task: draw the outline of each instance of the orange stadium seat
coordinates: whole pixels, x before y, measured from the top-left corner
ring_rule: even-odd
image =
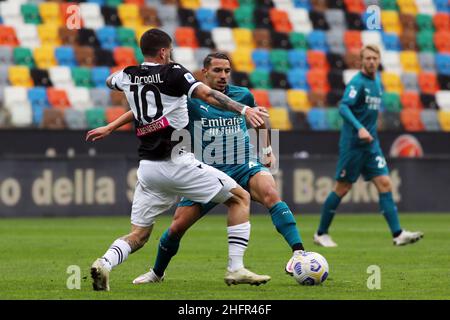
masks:
[[[425,94],[435,94],[439,89],[439,85],[437,77],[435,73],[427,72],[421,72],[418,78],[418,82],[421,92]]]
[[[55,108],[63,109],[71,107],[70,106],[70,102],[69,102],[67,94],[65,90],[51,87],[47,89],[47,94],[48,100],[51,106]]]
[[[328,71],[330,68],[325,52],[321,51],[313,50],[308,50],[307,53],[307,62],[311,70],[312,69],[320,69],[326,71]]]
[[[123,107],[118,106],[116,107],[110,107],[105,110],[105,114],[107,123],[111,123],[112,122],[118,118],[123,114],[127,112],[127,109]],[[118,129],[123,131],[127,130],[131,130],[132,126],[131,122],[126,124]]]
[[[405,109],[400,112],[400,119],[404,127],[407,131],[422,131],[425,129],[420,116],[420,110],[410,109]]]
[[[418,110],[423,109],[422,103],[421,102],[419,93],[414,91],[406,91],[402,93],[400,98],[403,109],[413,109]]]
[[[138,7],[142,7],[145,3],[145,0],[124,0],[124,3],[129,4],[134,4],[140,6]]]
[[[356,13],[360,14],[364,12],[365,9],[365,5],[363,0],[344,0],[345,5],[348,12]]]
[[[116,47],[114,50],[113,54],[114,60],[115,61],[117,66],[123,66],[136,65],[137,63],[135,56],[135,54],[133,48],[127,47]]]
[[[239,1],[237,0],[221,0],[221,8],[224,9],[233,10],[239,7]]]
[[[441,30],[446,31],[450,30],[450,17],[448,13],[439,12],[433,16],[433,23],[436,29],[436,30],[440,31]]]
[[[359,50],[361,49],[363,44],[362,41],[361,32],[356,30],[346,30],[344,34],[344,43],[348,51],[349,50]]]
[[[267,108],[271,107],[270,102],[269,95],[267,90],[259,89],[251,89],[251,93],[252,93],[255,99],[256,104],[259,106],[265,107]]]
[[[435,32],[433,37],[436,48],[438,52],[443,53],[450,53],[450,27],[449,29],[445,31],[443,30]]]
[[[275,8],[271,8],[269,14],[270,18],[275,31],[280,32],[291,32],[293,29],[292,25],[289,19],[289,17],[286,11],[277,9]]]
[[[177,46],[184,47],[198,48],[199,46],[198,40],[197,40],[196,36],[195,29],[191,27],[178,27],[175,32],[175,39]]]
[[[18,41],[15,30],[14,28],[10,26],[0,25],[0,45],[18,46]]]
[[[312,69],[314,70],[309,70],[307,74],[307,81],[312,91],[315,91],[327,93],[330,89],[330,87],[328,81],[327,72],[323,70],[319,69]]]

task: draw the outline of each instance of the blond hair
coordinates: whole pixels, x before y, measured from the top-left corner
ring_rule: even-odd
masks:
[[[360,52],[360,56],[361,60],[363,58],[363,54],[365,50],[370,50],[374,52],[379,56],[381,55],[381,54],[380,50],[378,46],[373,44],[368,44],[363,47]]]

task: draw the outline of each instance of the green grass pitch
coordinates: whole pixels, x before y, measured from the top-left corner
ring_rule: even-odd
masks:
[[[170,223],[170,216],[162,217],[157,223],[149,241],[144,248],[131,255],[127,261],[111,272],[111,292],[93,292],[88,269],[94,259],[102,255],[114,239],[127,233],[129,229],[129,217],[81,218],[0,219],[0,299],[146,299],[159,300],[234,299],[238,300],[257,299],[423,299],[450,299],[450,214],[400,214],[402,225],[409,230],[423,230],[426,238],[415,244],[403,247],[394,247],[384,218],[377,214],[353,215],[337,214],[331,233],[340,246],[336,248],[321,248],[312,244],[312,236],[319,219],[318,215],[295,215],[307,250],[319,252],[327,258],[330,268],[330,277],[321,286],[307,287],[297,285],[293,278],[284,273],[284,265],[290,257],[290,250],[282,238],[275,230],[268,215],[251,216],[252,233],[245,260],[247,267],[256,272],[272,275],[272,280],[265,285],[257,287],[244,285],[228,287],[223,281],[227,260],[226,217],[216,215],[206,216],[185,235],[178,254],[173,260],[166,273],[166,278],[163,283],[137,286],[130,283],[134,278],[148,269],[153,263],[159,237]],[[68,290],[66,283],[70,275],[66,272],[69,265],[78,265],[81,269],[81,289]],[[367,268],[371,265],[378,265],[381,270],[381,290],[371,290],[367,288],[368,273]]]

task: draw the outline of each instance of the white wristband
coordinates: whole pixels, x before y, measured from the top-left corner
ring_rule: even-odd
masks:
[[[248,106],[244,106],[242,110],[241,111],[241,115],[244,115],[245,117],[246,110],[250,107]]]
[[[272,153],[272,147],[270,146],[266,147],[263,147],[262,150],[263,155],[267,155],[271,153]]]

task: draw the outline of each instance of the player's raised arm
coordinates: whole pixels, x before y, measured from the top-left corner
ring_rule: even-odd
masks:
[[[247,120],[252,126],[257,127],[261,126],[264,122],[263,118],[268,118],[267,112],[256,110],[233,100],[224,94],[218,91],[213,89],[206,85],[202,83],[196,87],[192,94],[192,98],[197,98],[217,107],[225,110],[240,113],[245,116]]]
[[[89,131],[88,132],[86,136],[86,141],[94,141],[99,140],[104,138],[117,129],[126,124],[133,121],[134,117],[132,112],[130,109],[129,111],[125,113],[115,120],[107,125],[93,129]]]

